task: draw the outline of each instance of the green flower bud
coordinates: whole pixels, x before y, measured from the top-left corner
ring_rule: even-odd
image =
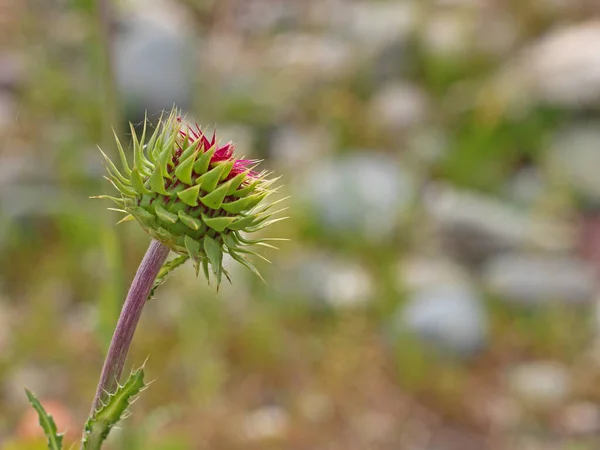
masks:
[[[248,240],[243,234],[257,231],[283,218],[274,219],[270,208],[278,202],[265,204],[264,200],[276,190],[270,188],[277,179],[270,178],[271,173],[253,171],[258,161],[233,157],[234,145],[231,141],[221,146],[215,141],[215,134],[209,139],[196,124],[192,127],[174,109],[166,120],[161,119],[149,139],[145,122],[139,139],[132,125],[133,160],[130,166],[119,139],[115,136],[122,167],[121,171],[103,152],[108,173],[107,178],[120,193],[119,197],[104,196],[119,205],[118,211],[128,214],[122,221],[136,219],[146,232],[178,254],[192,258],[198,271],[201,266],[208,280],[210,266],[219,286],[223,274],[230,278],[222,264],[223,254],[227,254],[260,276],[255,267],[244,255],[255,254],[249,247],[256,246],[273,247],[265,242],[270,239]]]

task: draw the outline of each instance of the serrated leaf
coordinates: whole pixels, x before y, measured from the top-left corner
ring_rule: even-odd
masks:
[[[36,411],[38,413],[39,423],[42,428],[47,439],[47,443],[49,450],[62,450],[63,433],[57,433],[57,427],[52,416],[46,412],[41,403],[32,392],[27,389],[25,389],[26,394],[30,403]]]
[[[119,385],[117,389],[114,393],[106,395],[103,404],[88,420],[84,427],[83,450],[98,450],[104,441],[108,436],[111,430],[118,422],[124,418],[130,405],[145,386],[144,379],[144,369],[141,367],[131,373],[124,385]]]

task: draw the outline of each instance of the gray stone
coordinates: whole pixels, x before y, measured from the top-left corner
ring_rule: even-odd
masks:
[[[193,73],[196,50],[189,44],[194,40],[182,30],[165,29],[153,21],[136,19],[125,22],[125,30],[115,38],[115,71],[118,86],[128,111],[129,118],[133,121],[143,120],[145,110],[152,117],[164,109],[170,110],[174,103],[185,110],[191,105],[194,78]]]
[[[457,11],[447,10],[440,9],[438,12],[428,15],[426,22],[420,28],[421,36],[421,40],[424,50],[431,56],[438,58],[458,58],[463,59],[469,54],[469,50],[473,44],[473,32],[475,24],[473,20],[469,20],[468,16]]]
[[[240,432],[243,437],[250,441],[259,441],[269,439],[276,439],[284,437],[288,430],[290,425],[290,418],[288,413],[282,408],[278,406],[266,406],[255,410],[246,415],[241,423]]]
[[[409,296],[407,304],[399,311],[395,324],[395,330],[400,333],[408,331],[430,346],[442,355],[463,358],[468,358],[477,354],[487,345],[488,329],[488,320],[479,296],[475,291],[464,286],[439,285],[419,290]]]
[[[317,310],[328,308],[340,308],[344,309],[362,306],[371,299],[373,291],[373,282],[369,273],[364,270],[361,265],[355,262],[343,260],[320,254],[306,254],[282,267],[279,273],[275,278],[275,289],[283,295],[292,295],[302,300],[307,301],[310,306]]]
[[[525,50],[518,63],[526,82],[525,89],[531,89],[536,96],[542,100],[564,107],[578,108],[584,106],[597,105],[600,100],[600,54],[597,50],[600,45],[600,20],[591,20],[590,21],[555,29]]]
[[[313,164],[317,161],[323,159],[324,156],[330,154],[333,146],[333,137],[330,131],[323,127],[306,127],[302,128],[295,126],[286,126],[275,130],[270,141],[270,149],[269,153],[275,164],[283,169],[287,169],[296,175],[304,168],[312,169]]]
[[[521,208],[493,197],[468,191],[457,190],[451,187],[442,185],[431,185],[426,190],[424,197],[424,207],[450,250],[459,258],[472,262],[479,262],[492,255],[502,251],[527,247],[549,251],[568,250],[573,248],[575,240],[575,233],[571,225],[562,221],[541,215],[534,215],[528,208]]]
[[[508,373],[506,382],[510,391],[523,402],[531,406],[542,407],[554,406],[568,399],[571,392],[572,382],[568,369],[561,363],[549,361],[539,361],[535,362],[525,363],[511,369]]]
[[[572,304],[590,303],[594,300],[595,286],[595,277],[593,268],[581,261],[573,258],[549,255],[524,253],[509,253],[494,257],[484,266],[482,278],[488,289],[504,301],[518,305],[527,306],[544,305],[554,301]]]
[[[562,130],[556,134],[550,145],[549,160],[557,176],[563,177],[577,192],[589,198],[600,199],[600,180],[596,168],[600,167],[600,123],[591,123],[584,125],[576,125]]]
[[[398,132],[420,124],[427,118],[429,107],[427,96],[418,86],[408,83],[395,82],[382,87],[376,94],[371,101],[370,108],[370,114],[373,119],[391,132]]]
[[[306,214],[313,217],[324,232],[333,235],[341,234],[370,242],[381,242],[391,237],[398,226],[400,220],[407,212],[413,200],[416,188],[412,175],[401,168],[394,159],[385,155],[371,154],[364,152],[333,161],[327,160],[314,167],[304,180],[298,182],[297,196],[306,208]]]
[[[335,36],[321,36],[305,33],[288,33],[279,35],[273,40],[272,45],[267,54],[267,60],[270,66],[277,70],[289,70],[296,76],[303,75],[310,78],[335,78],[345,74],[352,68],[355,63],[351,48],[347,42]]]
[[[399,2],[376,2],[364,1],[351,3],[345,14],[338,14],[338,24],[341,30],[356,40],[357,44],[363,47],[367,50],[371,49],[376,50],[394,41],[405,41],[418,23],[418,2],[406,0]]]

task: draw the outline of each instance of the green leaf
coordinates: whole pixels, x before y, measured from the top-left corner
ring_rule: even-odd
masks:
[[[46,437],[49,450],[61,450],[62,448],[63,434],[57,432],[57,427],[52,416],[47,413],[39,401],[31,391],[25,389],[25,391],[29,401],[38,414],[40,424]]]
[[[189,228],[195,231],[197,231],[201,229],[203,225],[201,221],[195,218],[188,215],[182,210],[181,210],[179,211],[178,212],[178,216],[181,222]]]
[[[202,213],[201,215],[204,223],[209,227],[213,229],[218,232],[222,232],[233,222],[238,218],[234,217],[216,217],[212,218],[207,216],[206,214]]]
[[[201,186],[204,191],[211,192],[215,189],[218,184],[219,183],[224,166],[223,164],[219,164],[213,168],[209,171],[205,173],[196,180],[196,183]]]
[[[170,196],[173,195],[166,190],[164,178],[163,176],[164,172],[162,165],[159,160],[156,164],[156,169],[152,174],[149,179],[149,184],[153,191],[162,195]]]
[[[200,197],[200,201],[206,206],[210,208],[215,210],[219,209],[222,204],[228,190],[229,186],[226,182],[218,188],[214,190],[208,194],[202,197]]]
[[[222,271],[222,266],[223,252],[219,243],[218,244],[215,240],[208,236],[204,236],[204,249],[212,267],[213,272],[217,278],[217,286],[220,284]]]
[[[177,193],[177,195],[181,200],[184,203],[190,206],[194,207],[198,205],[198,198],[200,190],[201,185],[195,185],[191,187]]]
[[[178,219],[178,215],[171,213],[158,204],[156,204],[155,208],[155,212],[158,217],[164,222],[171,224],[177,223]]]
[[[88,420],[84,427],[83,450],[99,450],[103,442],[108,436],[112,428],[121,420],[127,417],[127,413],[130,405],[137,397],[137,395],[147,386],[144,382],[144,369],[141,367],[131,373],[124,385],[119,385],[114,393],[107,395],[103,404]]]
[[[193,183],[192,178],[192,172],[198,153],[194,152],[185,159],[179,163],[175,171],[176,177],[187,185],[191,185]]]
[[[194,172],[199,175],[205,174],[208,169],[211,159],[217,147],[213,145],[210,149],[205,150],[203,154],[198,158],[193,168]]]

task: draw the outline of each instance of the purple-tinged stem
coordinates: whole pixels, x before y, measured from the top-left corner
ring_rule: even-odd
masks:
[[[136,327],[149,294],[158,273],[166,259],[170,249],[157,241],[153,239],[138,269],[130,288],[117,323],[104,364],[91,412],[92,416],[106,393],[111,393],[116,390],[133,337]]]

